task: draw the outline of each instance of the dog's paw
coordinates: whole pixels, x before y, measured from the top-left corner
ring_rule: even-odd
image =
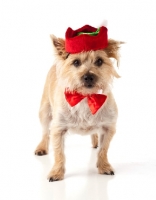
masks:
[[[111,175],[115,175],[114,171],[112,169],[108,169],[106,168],[102,169],[98,168],[99,174]]]
[[[49,175],[48,174],[48,178],[49,182],[52,182],[62,180],[64,179],[64,173],[58,173],[58,175],[55,171],[51,171]]]
[[[49,180],[49,182],[52,182],[61,180],[63,179],[59,179],[52,177],[50,177]]]
[[[35,151],[35,155],[41,156],[49,154],[48,153],[46,150],[42,149],[36,149]]]
[[[113,169],[112,168],[110,164],[106,163],[105,164],[101,166],[97,166],[98,168],[98,170],[99,174],[112,175],[114,175],[115,174]]]
[[[109,171],[109,173],[107,172],[103,173],[106,175],[115,175],[114,171]]]

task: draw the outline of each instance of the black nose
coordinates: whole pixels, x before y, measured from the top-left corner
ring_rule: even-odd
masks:
[[[93,88],[96,78],[97,77],[93,74],[88,73],[86,74],[82,77],[85,87],[91,88],[92,86]]]
[[[94,80],[94,75],[88,74],[89,75],[84,75],[83,78],[86,83],[92,83]]]

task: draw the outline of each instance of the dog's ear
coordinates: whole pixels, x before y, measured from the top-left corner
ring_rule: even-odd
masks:
[[[121,44],[124,44],[124,42],[116,41],[112,39],[109,39],[108,42],[108,46],[103,50],[108,54],[106,55],[110,58],[115,58],[117,62],[117,66],[119,62],[119,49]]]
[[[50,35],[50,39],[51,38],[55,53],[56,53],[56,55],[65,60],[68,54],[65,50],[65,40],[61,38],[58,38],[53,35]]]

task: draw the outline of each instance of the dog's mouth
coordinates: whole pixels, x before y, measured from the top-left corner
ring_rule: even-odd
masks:
[[[91,89],[96,85],[92,84],[84,84],[84,88],[85,87],[89,89]]]
[[[85,85],[84,84],[81,86],[76,88],[75,90],[79,93],[84,94],[82,95],[91,94],[96,94],[100,92],[98,91],[102,89],[101,88],[95,84],[96,85],[91,84]]]

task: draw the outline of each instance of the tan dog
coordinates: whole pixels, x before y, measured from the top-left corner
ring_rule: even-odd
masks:
[[[118,62],[118,50],[121,43],[110,39],[108,41],[108,46],[103,50],[91,51],[74,54],[68,54],[65,50],[65,41],[52,35],[51,37],[56,55],[56,59],[55,63],[50,70],[47,77],[43,93],[39,114],[40,119],[43,129],[43,136],[41,141],[35,151],[35,155],[48,155],[49,135],[51,136],[53,146],[55,163],[48,177],[50,182],[64,179],[65,167],[64,142],[65,134],[69,131],[83,135],[91,134],[93,147],[96,148],[99,144],[99,149],[97,162],[98,172],[101,174],[115,175],[113,169],[108,161],[107,154],[110,142],[116,131],[116,124],[118,112],[117,108],[111,89],[112,82],[114,77],[118,78],[119,76],[114,68],[110,58],[115,58]],[[108,97],[100,109],[94,114],[92,114],[87,102],[87,98],[85,98],[72,108],[66,100],[64,92],[67,90],[75,91],[81,94],[86,95],[96,94],[100,91]],[[99,143],[97,142],[99,137]]]

